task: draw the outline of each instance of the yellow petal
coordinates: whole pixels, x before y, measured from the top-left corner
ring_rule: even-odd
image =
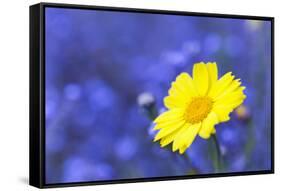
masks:
[[[180,148],[179,147],[179,152],[180,154],[184,154],[185,150],[186,152],[187,147],[185,145],[183,146]]]
[[[240,87],[239,89],[235,91],[224,95],[217,100],[215,100],[214,107],[217,106],[225,106],[230,107],[230,106],[234,108],[238,106],[237,104],[238,104],[242,101],[243,103],[243,101],[246,97],[243,92],[243,87]]]
[[[246,97],[243,91],[246,88],[242,86],[243,87],[238,87],[233,91],[229,93],[225,93],[217,98],[213,106],[213,110],[217,115],[219,119],[220,122],[224,122],[229,120],[229,114],[237,107],[242,104],[244,100]]]
[[[211,63],[210,61],[208,64],[207,62],[207,66],[209,77],[209,87],[210,85],[209,90],[211,87],[212,86],[213,86],[218,79],[218,71],[216,62]]]
[[[184,99],[188,98],[188,95],[187,95],[185,90],[183,89],[179,83],[179,82],[176,81],[171,83],[171,87],[168,92],[170,96],[175,96],[173,97]]]
[[[173,81],[171,87],[169,90],[169,95],[173,95],[177,97],[177,96],[181,96],[185,99],[187,99],[197,95],[197,93],[194,86],[192,78],[190,77],[188,73],[182,73],[180,74],[179,74],[174,82]]]
[[[183,95],[188,96],[187,92],[187,88],[183,80],[182,79],[184,75],[182,72],[181,74],[179,74],[176,78],[175,82],[172,83],[172,87],[173,85],[177,90],[183,94]]]
[[[158,123],[167,121],[176,119],[181,118],[182,118],[184,113],[185,109],[181,108],[174,108],[176,109],[172,109],[164,112],[157,117],[154,121],[154,123]]]
[[[168,96],[164,98],[164,104],[166,108],[171,109],[175,108],[181,105],[182,104],[177,103],[179,102],[173,101],[173,98],[170,96]]]
[[[231,108],[222,106],[218,106],[213,108],[213,112],[215,112],[218,118],[219,122],[225,122],[229,120],[230,119],[229,114],[234,110]]]
[[[201,127],[201,123],[197,123],[199,124],[195,124],[191,125],[186,133],[186,135],[182,135],[181,140],[180,144],[179,142],[180,148],[183,147],[184,147],[184,151],[191,146],[191,145],[195,139]],[[182,151],[181,154],[183,153]]]
[[[193,83],[191,77],[186,73],[181,73],[181,74],[177,76],[176,80],[173,82],[172,83],[171,87],[169,90],[169,96],[165,97],[164,100],[164,105],[169,109],[171,109],[181,107],[185,107],[187,102],[189,102],[190,101],[192,97],[196,95],[196,91],[193,85]]]
[[[154,128],[152,129],[157,130],[159,130],[160,129],[169,127],[174,126],[178,123],[182,121],[183,120],[185,119],[181,118],[177,118],[172,120],[171,120],[163,122],[162,122],[155,124]]]
[[[164,104],[168,109],[179,108],[186,107],[186,105],[188,101],[188,99],[181,99],[181,98],[179,95],[177,99],[176,97],[169,95],[171,96],[166,96],[164,99]]]
[[[212,87],[208,94],[209,96],[210,97],[214,99],[219,95],[230,85],[234,78],[234,77],[231,72],[229,72],[227,73],[216,82]]]
[[[231,103],[227,104],[226,106],[233,109],[233,110],[242,104],[245,98],[244,96],[243,98],[239,99],[236,100]]]
[[[162,138],[160,142],[161,147],[164,147],[171,143],[173,141],[174,141],[175,138],[178,132],[181,131],[182,127],[183,129],[184,127],[183,125],[181,128],[176,131],[175,131],[172,133]]]
[[[172,148],[173,152],[179,149],[179,144],[178,146],[179,139],[184,132],[187,131],[190,126],[189,122],[188,124],[187,122],[186,125],[181,128],[177,133],[174,139],[173,145]]]
[[[175,151],[183,147],[186,149],[191,145],[199,131],[201,127],[201,122],[196,124],[190,125],[191,124],[186,124],[184,129],[180,132],[179,132],[175,138],[175,139],[173,143],[173,151]]]
[[[198,95],[195,88],[193,81],[190,75],[189,74],[184,72],[185,73],[181,73],[177,79],[185,89],[186,92],[189,97],[193,97]]]
[[[170,134],[178,129],[183,126],[186,122],[184,120],[180,121],[179,123],[177,123],[173,126],[171,126],[166,128],[162,128],[157,134],[154,139],[154,141],[158,141],[160,139]]]
[[[241,84],[240,79],[235,79],[237,80],[233,80],[229,86],[218,96],[217,95],[216,100],[221,98],[223,96],[227,94],[237,90]]]
[[[202,126],[199,132],[199,135],[201,138],[208,139],[210,136],[215,130],[214,125],[216,125],[218,123],[218,119],[216,113],[212,112],[211,112],[204,121],[203,120]]]
[[[198,63],[193,66],[193,78],[195,86],[199,94],[199,95],[203,96],[206,95],[206,94],[208,90],[209,79],[208,72],[206,65],[202,62],[200,63]]]

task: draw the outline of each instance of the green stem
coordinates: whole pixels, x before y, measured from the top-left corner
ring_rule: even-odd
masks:
[[[216,134],[215,134],[211,136],[215,146],[216,150],[216,155],[215,159],[214,163],[215,161],[214,167],[215,165],[215,171],[217,172],[221,172],[223,169],[223,159],[222,154],[218,140]]]
[[[250,161],[254,146],[255,146],[256,141],[254,136],[254,132],[252,131],[254,131],[253,126],[254,125],[252,119],[249,119],[247,123],[248,129],[247,127],[247,131],[248,137],[249,137],[244,149],[245,157],[248,164],[249,162],[248,166],[252,166],[251,165]]]
[[[143,109],[143,111],[148,118],[152,121],[158,116],[158,114],[157,110],[154,103],[153,105],[152,103],[152,105],[141,108]]]

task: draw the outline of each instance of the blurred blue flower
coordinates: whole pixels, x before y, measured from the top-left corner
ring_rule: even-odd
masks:
[[[221,144],[227,148],[227,151],[231,150],[233,151],[237,148],[241,148],[243,147],[243,143],[245,140],[246,134],[245,136],[246,129],[242,129],[240,124],[239,123],[229,122],[226,124],[222,124],[219,126],[217,127],[219,128],[218,131],[219,132],[218,136]]]
[[[148,132],[149,138],[150,136],[152,140],[153,140],[157,132],[157,131],[153,129],[155,126],[156,125],[152,122],[148,128]]]
[[[138,145],[137,144],[133,138],[127,137],[123,137],[117,142],[114,148],[115,152],[117,157],[122,160],[127,161],[131,159],[132,159],[137,152]]]
[[[243,155],[241,155],[237,157],[232,159],[234,160],[233,161],[231,165],[231,171],[229,172],[239,172],[243,171],[244,168],[246,163],[245,156]]]
[[[95,169],[94,164],[90,163],[82,158],[77,156],[72,156],[74,157],[69,157],[64,163],[64,171],[63,182],[78,182],[89,181],[94,180],[91,178],[95,176]]]
[[[46,152],[52,154],[59,152],[63,152],[62,151],[66,145],[68,140],[67,139],[66,135],[67,135],[64,127],[62,126],[53,126],[51,127],[46,129],[46,133],[45,131],[46,137]]]
[[[183,45],[182,50],[183,54],[187,55],[190,56],[188,55],[193,55],[198,54],[201,50],[200,42],[196,40],[188,40],[190,41],[186,41]]]
[[[227,54],[232,57],[236,57],[241,56],[241,55],[244,51],[245,47],[246,48],[244,43],[240,37],[236,35],[230,34],[232,35],[227,36],[225,40],[225,47],[224,47]]]
[[[91,89],[90,91],[89,100],[91,107],[93,111],[98,111],[102,110],[109,109],[113,106],[115,101],[116,101],[115,96],[114,90],[101,80],[95,80],[97,81],[92,81]]]
[[[75,156],[70,156],[65,162],[63,166],[64,167],[64,171],[63,182],[74,182],[100,180],[107,180],[111,179],[114,175],[114,171],[112,167],[109,165],[105,163],[93,163],[81,157]],[[94,179],[92,178],[95,177]]]
[[[219,35],[215,33],[212,33],[206,36],[208,37],[205,38],[204,45],[204,49],[207,53],[212,54],[217,52],[221,47],[222,41],[220,35]]]
[[[113,178],[114,174],[115,174],[113,169],[110,165],[106,164],[101,164],[103,163],[99,164],[98,164],[95,169],[95,172],[96,180],[109,180]]]
[[[185,61],[186,63],[186,58],[185,54],[181,53],[183,52],[177,51],[167,51],[169,52],[165,52],[162,56],[163,62],[168,63],[166,64],[176,65],[174,66],[179,65],[183,65]]]
[[[70,17],[67,16],[59,10],[57,9],[47,9],[46,12],[46,22],[48,23],[46,26],[46,28],[47,34],[52,35],[53,39],[68,41],[69,37],[70,39],[74,28],[74,26]]]
[[[80,98],[81,94],[81,89],[79,85],[77,84],[67,84],[64,89],[64,92],[66,99],[73,101],[74,101]]]
[[[46,118],[47,120],[54,116],[57,111],[57,109],[59,101],[59,95],[56,89],[52,87],[47,87],[48,91],[46,91],[46,97],[45,112]]]
[[[78,110],[73,111],[73,116],[76,116],[71,119],[73,122],[73,124],[80,128],[77,130],[80,131],[85,127],[88,127],[92,129],[94,128],[92,126],[97,119],[97,118],[96,114],[92,113],[91,107],[90,109],[89,106],[86,106],[83,104],[80,105],[75,108]]]

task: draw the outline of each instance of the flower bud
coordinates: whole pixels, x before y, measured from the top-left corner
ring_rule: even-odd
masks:
[[[250,116],[250,112],[248,108],[249,107],[244,106],[246,105],[242,105],[238,107],[235,111],[235,113],[238,118],[239,119],[243,121],[245,121],[249,120]]]
[[[155,99],[153,95],[151,93],[147,92],[142,92],[144,93],[139,94],[137,98],[137,102],[140,107],[143,107],[148,108],[154,105],[155,103]]]

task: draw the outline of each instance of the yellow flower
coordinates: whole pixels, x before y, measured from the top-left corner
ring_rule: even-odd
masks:
[[[237,107],[242,104],[246,97],[242,91],[246,88],[241,85],[240,79],[235,79],[235,77],[230,71],[218,79],[218,71],[216,63],[206,63],[200,62],[193,65],[193,78],[187,73],[182,73],[178,75],[176,79],[171,85],[168,96],[164,98],[164,104],[168,109],[167,111],[159,115],[154,121],[155,125],[154,130],[159,130],[154,139],[154,141],[160,140],[161,147],[166,146],[173,142],[172,149],[175,153],[178,149],[180,154],[184,153],[186,149],[190,147],[197,134],[202,138],[207,139],[216,132],[215,125],[219,123],[228,121],[230,119],[229,114]]]

